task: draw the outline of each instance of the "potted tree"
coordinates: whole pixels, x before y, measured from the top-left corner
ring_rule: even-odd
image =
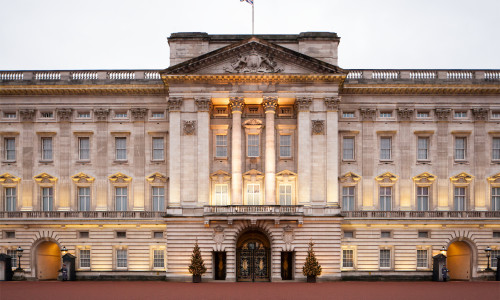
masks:
[[[202,274],[206,272],[206,268],[204,264],[203,258],[202,258],[200,249],[196,240],[194,247],[191,259],[191,263],[189,266],[189,271],[193,276],[192,281],[193,279],[193,283],[200,283]]]
[[[310,283],[315,283],[316,281],[316,277],[320,275],[322,271],[321,267],[318,262],[315,256],[315,254],[313,248],[314,244],[311,239],[309,244],[308,253],[303,268],[303,275],[308,277],[307,278],[307,282]]]

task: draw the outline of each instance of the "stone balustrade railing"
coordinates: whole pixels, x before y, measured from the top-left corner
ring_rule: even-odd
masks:
[[[500,218],[500,211],[342,211],[342,215],[346,218],[359,219],[407,219],[417,219],[421,218],[428,219],[435,219],[454,218],[465,219],[488,218]]]
[[[152,211],[17,211],[13,212],[3,211],[0,214],[0,219],[162,219],[166,214],[166,212]]]
[[[495,81],[500,81],[500,70],[419,70],[409,70],[403,69],[399,70],[391,69],[384,70],[368,69],[364,70],[356,69],[348,70],[347,81],[356,80],[382,80],[386,81],[407,80],[413,80],[418,81],[422,80],[429,81],[435,81],[439,80],[450,81],[463,81],[472,80]]]
[[[5,81],[33,81],[37,82],[54,81],[104,80],[115,80],[119,81],[124,80],[161,80],[160,70],[114,70],[110,71],[104,70],[81,70],[77,71],[0,71],[0,82]]]
[[[204,206],[204,215],[243,215],[241,214],[250,215],[302,215],[304,212],[304,207],[300,205],[281,206],[279,205],[231,205],[227,206]]]

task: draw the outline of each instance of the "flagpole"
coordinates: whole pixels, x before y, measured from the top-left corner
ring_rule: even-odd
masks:
[[[252,35],[254,35],[254,4],[252,4]]]

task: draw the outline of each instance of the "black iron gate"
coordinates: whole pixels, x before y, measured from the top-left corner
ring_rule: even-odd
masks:
[[[269,249],[264,248],[259,242],[251,241],[252,242],[245,243],[242,248],[236,249],[237,259],[237,281],[269,281],[270,279],[269,261],[270,257],[269,253]]]

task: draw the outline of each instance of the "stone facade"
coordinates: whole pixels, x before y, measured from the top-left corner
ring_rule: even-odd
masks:
[[[209,35],[202,33],[176,33],[169,37],[171,68],[155,71],[0,72],[0,173],[1,197],[0,252],[11,252],[20,245],[26,250],[21,260],[27,278],[49,279],[45,268],[51,264],[42,254],[52,246],[52,257],[64,246],[77,257],[77,275],[82,278],[166,278],[170,280],[189,280],[187,267],[195,240],[199,242],[208,270],[205,279],[253,281],[303,280],[301,271],[311,239],[323,271],[320,280],[360,277],[431,277],[432,257],[447,248],[452,277],[460,280],[487,277],[487,245],[500,254],[500,71],[442,70],[343,70],[336,65],[339,39],[335,33],[302,33],[298,35]],[[457,267],[456,257],[469,257],[465,266]]]

